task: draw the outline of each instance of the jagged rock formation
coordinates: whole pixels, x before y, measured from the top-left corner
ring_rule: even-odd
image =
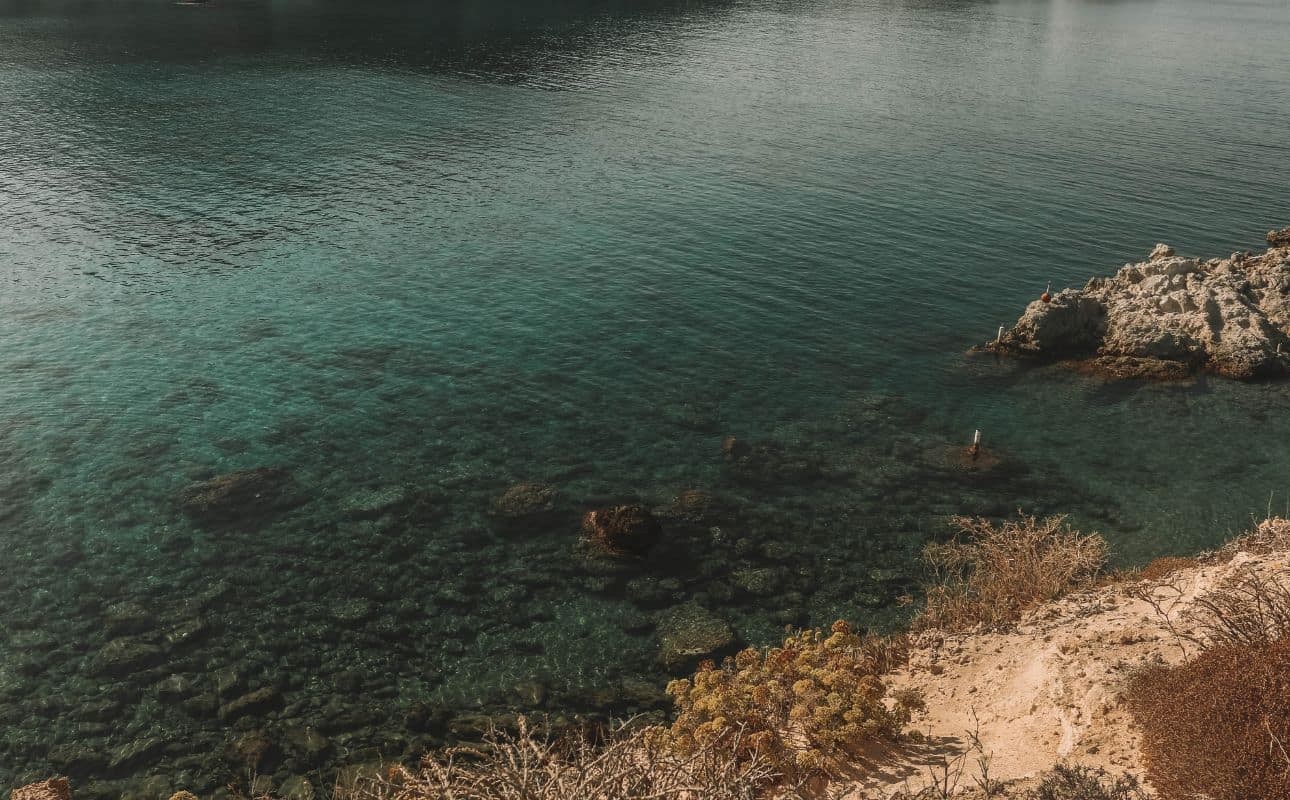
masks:
[[[982,350],[1045,361],[1068,361],[1085,370],[1112,377],[1173,379],[1204,371],[1240,380],[1279,377],[1290,374],[1290,227],[1268,233],[1269,250],[1259,255],[1236,253],[1226,259],[1202,260],[1177,256],[1168,245],[1157,245],[1147,261],[1125,265],[1111,278],[1093,278],[1083,288],[1061,290],[1047,301],[1033,301],[1016,324]]]

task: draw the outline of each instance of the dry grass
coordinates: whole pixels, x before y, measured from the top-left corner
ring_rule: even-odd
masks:
[[[1290,640],[1254,646],[1221,646],[1202,653],[1194,660],[1177,667],[1153,666],[1133,677],[1126,697],[1142,732],[1142,745],[1150,781],[1163,797],[1189,798],[1203,796],[1216,800],[1290,800],[1290,761],[1283,744],[1290,741]]]
[[[1255,530],[1230,540],[1219,549],[1216,555],[1223,560],[1229,560],[1239,552],[1244,552],[1260,555],[1265,555],[1275,552],[1290,551],[1290,519],[1270,516],[1259,523]]]
[[[1052,600],[1074,589],[1091,586],[1105,564],[1108,550],[1105,540],[1096,534],[1084,535],[1067,527],[1062,516],[1043,519],[1023,515],[999,526],[985,519],[957,517],[952,521],[959,531],[949,542],[929,544],[924,550],[924,560],[933,568],[934,580],[927,590],[926,606],[914,622],[915,629],[965,630],[979,625],[989,629],[1001,628],[1019,619],[1024,611],[1036,604]]]
[[[1192,630],[1187,638],[1205,648],[1232,645],[1261,646],[1280,639],[1290,639],[1290,588],[1275,579],[1265,578],[1249,569],[1237,573],[1209,592],[1197,598],[1184,617]]]
[[[683,756],[660,742],[657,728],[619,729],[600,742],[584,735],[555,739],[534,733],[522,722],[518,734],[490,733],[484,749],[456,748],[426,758],[416,770],[394,765],[382,776],[360,780],[350,790],[333,794],[333,800],[753,800],[781,777],[762,759],[734,756],[742,751],[740,730],[733,728]]]
[[[689,680],[672,681],[667,690],[676,700],[678,715],[665,740],[687,756],[727,737],[732,726],[745,734],[734,751],[739,758],[764,761],[791,781],[827,773],[844,762],[849,748],[873,740],[895,740],[922,698],[908,693],[888,698],[881,675],[906,659],[905,638],[885,639],[854,634],[845,622],[837,622],[827,636],[822,631],[806,631],[787,637],[781,646],[767,650],[747,649],[718,668],[709,661]]]

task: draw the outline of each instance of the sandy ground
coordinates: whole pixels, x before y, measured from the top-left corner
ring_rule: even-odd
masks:
[[[1138,738],[1128,711],[1118,698],[1132,670],[1148,662],[1178,663],[1197,649],[1195,644],[1180,639],[1147,600],[1132,596],[1135,590],[1146,589],[1157,600],[1177,632],[1187,634],[1194,629],[1185,616],[1197,597],[1244,569],[1290,581],[1290,551],[1268,555],[1237,554],[1230,562],[1191,567],[1154,581],[1130,581],[1072,595],[1031,611],[1012,633],[921,634],[908,667],[893,677],[893,689],[916,687],[926,695],[927,712],[916,717],[911,726],[927,735],[926,744],[903,746],[895,752],[874,753],[865,773],[837,789],[845,800],[888,798],[900,791],[918,791],[937,778],[944,781],[944,764],[961,770],[956,782],[961,790],[973,787],[980,774],[979,755],[987,755],[989,778],[1013,783],[1014,791],[1033,783],[1029,779],[1059,763],[1080,764],[1143,775]],[[972,748],[973,732],[981,748]]]

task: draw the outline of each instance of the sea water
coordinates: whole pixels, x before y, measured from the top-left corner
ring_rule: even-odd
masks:
[[[958,514],[1060,514],[1109,538],[1120,565],[1210,547],[1290,499],[1290,385],[1201,380],[1171,385],[1119,384],[965,355],[1044,291],[1108,273],[1162,241],[1191,256],[1260,248],[1263,232],[1290,222],[1290,7],[1278,0],[1154,2],[821,0],[817,2],[240,2],[0,2],[0,787],[62,771],[88,796],[160,796],[247,780],[257,730],[269,744],[255,771],[325,784],[340,764],[416,756],[502,710],[613,715],[666,711],[658,629],[674,609],[700,606],[751,645],[843,616],[879,630],[902,624],[922,577],[917,553]],[[231,525],[185,515],[181,493],[197,481],[260,466],[286,470],[297,502]],[[598,559],[579,542],[583,511],[640,502],[663,519],[662,541],[645,560]],[[494,501],[516,483],[544,483],[558,492],[551,513],[516,523],[497,516]],[[958,455],[978,428],[998,467],[964,469]],[[722,452],[728,436],[752,448],[755,464],[732,463]]]

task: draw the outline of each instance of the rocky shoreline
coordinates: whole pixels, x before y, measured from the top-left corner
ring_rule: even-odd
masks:
[[[1083,287],[1065,289],[1032,302],[1015,325],[976,350],[1049,363],[1062,363],[1087,373],[1114,379],[1178,380],[1203,372],[1243,381],[1284,377],[1290,373],[1290,231],[1289,227],[1266,234],[1269,247],[1264,253],[1237,252],[1227,258],[1206,260],[1179,256],[1168,245],[1158,244],[1146,261],[1124,265],[1114,276],[1094,278]]]

